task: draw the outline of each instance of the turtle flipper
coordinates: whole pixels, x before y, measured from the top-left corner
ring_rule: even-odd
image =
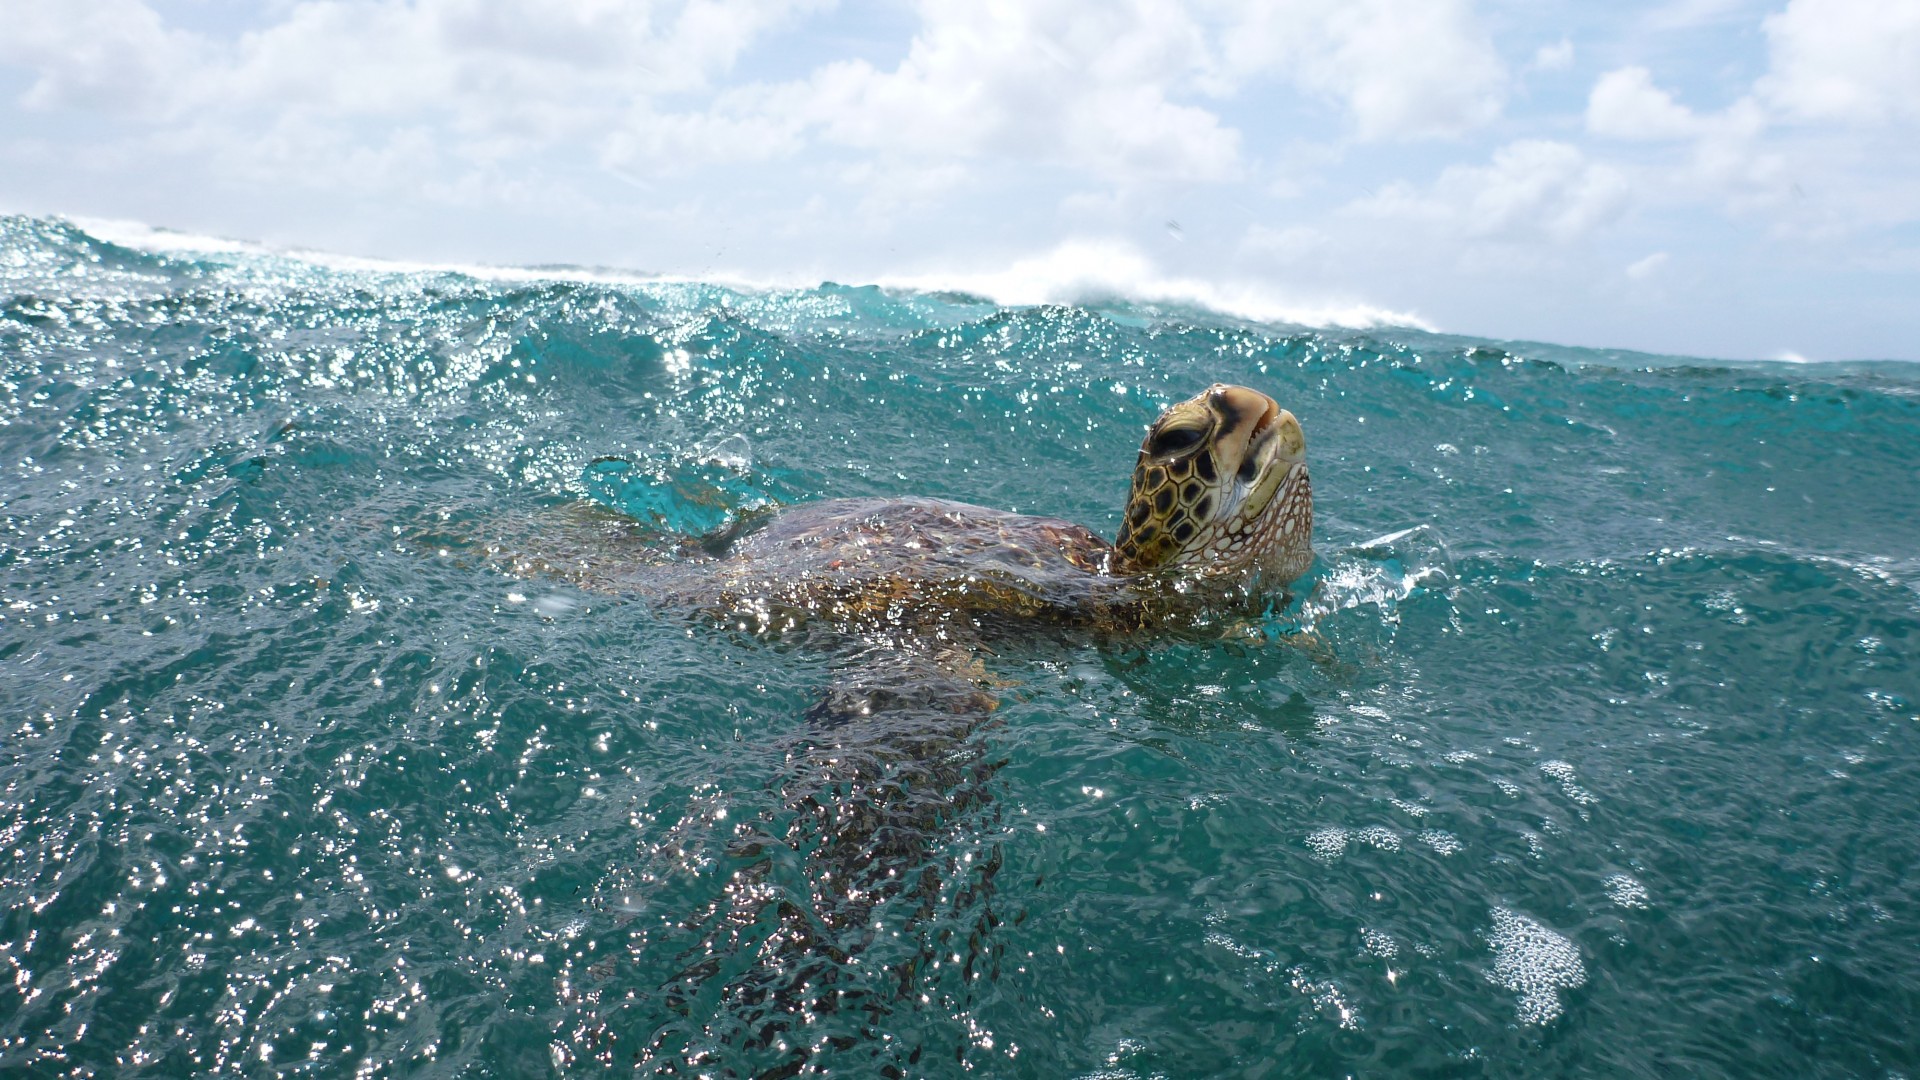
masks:
[[[814,1055],[872,1054],[909,1071],[913,1047],[880,1037],[893,1010],[968,995],[974,980],[997,974],[993,881],[1001,863],[992,780],[1000,767],[983,736],[996,711],[995,683],[967,650],[913,651],[883,646],[850,654],[837,665],[833,680],[784,749],[788,766],[778,784],[785,820],[737,845],[727,902],[716,906],[667,989],[670,1000],[702,1003],[701,1035],[754,1062],[780,1044],[799,1057],[783,1065],[829,1067]],[[810,1046],[803,1028],[813,1016],[844,1011],[868,1038]],[[669,1057],[676,1048],[658,1041],[649,1052]]]
[[[626,594],[646,592],[661,568],[682,562],[689,554],[698,556],[701,539],[670,533],[590,503],[573,502],[508,514],[471,512],[458,508],[443,509],[434,523],[396,530],[401,544],[417,552],[473,563],[488,565],[518,577],[555,579],[595,592]]]

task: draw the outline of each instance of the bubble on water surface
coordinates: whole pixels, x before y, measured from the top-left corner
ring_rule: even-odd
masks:
[[[1586,805],[1596,802],[1597,798],[1575,782],[1576,777],[1574,766],[1562,760],[1551,760],[1540,764],[1540,771],[1560,782],[1564,794],[1577,804]]]
[[[1290,969],[1290,984],[1295,991],[1309,998],[1318,1012],[1332,1020],[1343,1030],[1357,1030],[1362,1024],[1362,1018],[1356,1009],[1337,985],[1330,980],[1313,979],[1303,965]]]
[[[1633,909],[1644,909],[1649,907],[1649,895],[1647,889],[1638,881],[1625,873],[1616,873],[1605,879],[1604,886],[1609,899],[1619,907]]]
[[[1316,856],[1329,861],[1336,859],[1345,853],[1348,841],[1347,831],[1337,827],[1329,827],[1312,831],[1306,838],[1306,843]]]
[[[1402,843],[1400,835],[1385,826],[1370,826],[1358,829],[1348,829],[1340,827],[1325,827],[1309,833],[1305,842],[1317,857],[1330,861],[1343,856],[1350,844],[1364,844],[1383,851],[1393,852],[1400,850]]]
[[[1384,851],[1398,851],[1401,846],[1401,839],[1398,834],[1383,826],[1370,826],[1353,832],[1353,837],[1356,841],[1364,843]]]
[[[1416,819],[1424,817],[1430,812],[1430,808],[1398,798],[1390,800],[1391,804],[1396,808]]]
[[[1362,929],[1363,944],[1367,952],[1374,956],[1390,960],[1397,955],[1399,950],[1398,944],[1394,938],[1386,932],[1372,929]]]
[[[1498,906],[1491,911],[1493,925],[1488,940],[1496,959],[1486,978],[1518,995],[1518,1015],[1522,1024],[1544,1024],[1558,1017],[1564,1011],[1559,991],[1583,986],[1587,978],[1578,948],[1571,941],[1529,917]]]

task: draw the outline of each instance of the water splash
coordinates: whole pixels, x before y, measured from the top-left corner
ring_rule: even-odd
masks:
[[[746,515],[781,504],[781,483],[778,475],[754,468],[751,443],[745,435],[733,434],[706,438],[687,451],[672,453],[662,459],[605,457],[594,460],[581,471],[579,483],[586,497],[602,506],[667,533],[697,537],[725,533]]]
[[[1371,608],[1379,625],[1391,628],[1401,623],[1403,605],[1430,595],[1445,603],[1454,580],[1452,558],[1436,527],[1420,525],[1390,533],[1343,549],[1328,559],[1313,580],[1313,587],[1298,607],[1297,619],[1304,630],[1319,629],[1339,613]]]

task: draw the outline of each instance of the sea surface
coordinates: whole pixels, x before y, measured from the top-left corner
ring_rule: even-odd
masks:
[[[839,286],[773,291],[562,270],[471,272],[318,261],[243,247],[115,244],[57,219],[0,218],[0,1069],[5,1076],[528,1076],[593,1074],[1061,1077],[1897,1077],[1920,1072],[1920,365],[1737,363],[1469,339],[1394,328],[1328,331],[1120,301],[1007,309],[971,296]],[[859,655],[579,588],[462,547],[459,537],[494,527],[531,545],[591,505],[692,535],[806,498],[923,494],[1066,518],[1112,536],[1143,427],[1166,404],[1219,380],[1263,389],[1303,421],[1317,496],[1317,567],[1252,626],[1121,643],[1044,635],[979,656],[997,709],[925,744],[889,733],[896,814],[828,849],[803,818],[858,820],[867,791],[814,770],[824,694],[863,674]],[[869,926],[826,925],[837,863],[894,867],[905,884],[873,892]]]

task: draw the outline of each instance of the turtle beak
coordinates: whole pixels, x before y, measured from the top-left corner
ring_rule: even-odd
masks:
[[[1263,472],[1273,457],[1275,435],[1279,430],[1284,413],[1273,399],[1264,394],[1245,387],[1217,384],[1206,391],[1206,401],[1219,422],[1214,445],[1216,457],[1223,470],[1249,479]],[[1245,467],[1250,460],[1253,465],[1252,470]]]

